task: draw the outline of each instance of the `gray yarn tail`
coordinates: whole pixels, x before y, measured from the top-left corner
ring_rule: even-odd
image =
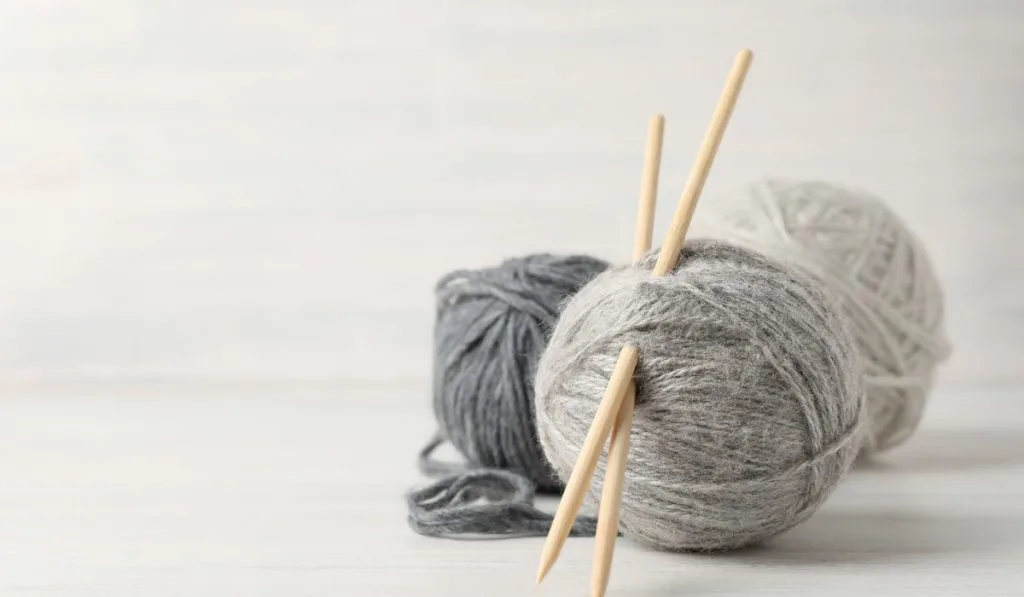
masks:
[[[414,531],[425,536],[459,539],[512,538],[546,536],[553,520],[553,515],[534,507],[535,487],[526,477],[509,471],[485,468],[466,470],[464,466],[433,460],[430,455],[444,441],[438,433],[420,452],[419,469],[427,475],[448,475],[424,487],[407,493],[408,521]],[[570,532],[570,536],[593,537],[596,531],[596,518],[579,516]]]
[[[445,440],[439,430],[424,447],[419,453],[418,462],[418,467],[421,473],[432,478],[453,475],[463,472],[468,468],[463,464],[447,462],[435,459],[432,454]]]
[[[534,491],[530,481],[518,474],[496,469],[476,469],[441,479],[426,487],[410,492],[407,497],[409,523],[412,529],[421,535],[456,539],[533,537],[546,535],[554,517],[533,506]],[[596,530],[596,519],[581,516],[577,518],[569,536],[593,537]]]

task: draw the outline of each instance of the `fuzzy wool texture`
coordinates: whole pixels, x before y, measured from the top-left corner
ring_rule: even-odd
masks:
[[[535,484],[520,474],[495,468],[478,468],[443,477],[427,485],[409,491],[406,496],[409,526],[416,532],[424,536],[465,539],[470,538],[486,539],[545,536],[553,520],[552,514],[535,507]],[[593,516],[578,516],[570,530],[570,536],[595,536],[597,521]]]
[[[868,192],[817,181],[768,179],[749,184],[709,201],[700,225],[710,235],[748,247],[804,270],[819,278],[840,304],[862,357],[871,424],[863,454],[868,455],[893,448],[908,440],[921,422],[938,366],[951,354],[945,331],[943,292],[923,245],[903,221],[879,199]]]
[[[538,361],[565,300],[610,265],[597,258],[580,255],[535,254],[506,260],[494,268],[455,271],[443,277],[436,285],[436,316],[434,334],[433,406],[441,437],[450,442],[466,460],[464,464],[448,464],[432,458],[432,451],[440,442],[432,442],[420,457],[420,471],[432,476],[459,474],[462,470],[486,467],[522,474],[542,492],[557,492],[562,485],[545,458],[537,440],[533,404],[533,381]]]
[[[545,453],[562,480],[570,475],[622,346],[629,343],[641,349],[636,373],[637,399],[621,507],[620,531],[626,536],[661,549],[706,551],[738,548],[758,543],[805,521],[825,501],[852,464],[863,440],[865,402],[854,343],[835,306],[815,279],[750,250],[717,241],[697,240],[687,243],[674,273],[656,278],[650,275],[658,253],[650,253],[636,266],[612,268],[598,276],[568,302],[539,363],[536,386],[537,429]],[[602,457],[587,499],[592,507],[599,499],[606,466]]]

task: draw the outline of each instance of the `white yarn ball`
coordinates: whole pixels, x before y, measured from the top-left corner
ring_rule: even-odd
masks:
[[[950,348],[944,329],[944,295],[922,243],[893,211],[871,194],[823,182],[770,179],[751,184],[725,196],[712,198],[705,203],[699,231],[745,246],[801,268],[818,277],[839,302],[863,358],[870,420],[869,437],[863,448],[865,453],[890,449],[908,440],[920,423],[937,366],[949,356]]]

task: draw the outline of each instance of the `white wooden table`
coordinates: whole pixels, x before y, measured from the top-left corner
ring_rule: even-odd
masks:
[[[23,387],[7,394],[0,415],[0,596],[202,596],[243,595],[262,596],[379,595],[391,597],[587,595],[592,540],[571,539],[555,569],[539,590],[532,587],[541,540],[457,541],[419,537],[407,527],[402,493],[417,480],[414,452],[433,429],[424,387],[313,384],[187,385],[111,383],[80,386]],[[811,520],[765,546],[729,555],[701,556],[658,553],[620,539],[609,595],[675,596],[680,595],[921,595],[1020,595],[1024,586],[1024,405],[1019,387],[940,392],[915,440],[871,468],[855,471]]]

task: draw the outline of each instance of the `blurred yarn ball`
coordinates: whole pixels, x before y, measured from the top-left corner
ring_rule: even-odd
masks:
[[[758,251],[780,261],[797,266],[818,277],[839,302],[862,357],[871,423],[865,454],[892,448],[909,439],[921,420],[937,366],[951,353],[944,329],[943,292],[922,243],[890,208],[868,193],[823,182],[770,179],[743,186],[735,192],[707,200],[700,231]]]
[[[556,491],[562,488],[538,444],[533,406],[533,387],[536,365],[565,300],[609,265],[605,262],[589,256],[538,254],[506,260],[496,267],[451,272],[437,283],[434,339],[433,406],[441,437],[448,440],[466,459],[470,467],[492,467],[522,474],[542,491]],[[421,456],[421,468],[427,473],[452,473],[430,460],[430,453],[438,442],[432,442]]]
[[[807,519],[835,488],[855,458],[863,439],[864,401],[856,349],[838,311],[815,279],[751,250],[716,241],[689,241],[674,272],[664,277],[650,276],[658,253],[652,252],[635,266],[613,268],[599,275],[567,303],[538,367],[536,393],[538,435],[547,456],[562,480],[570,475],[623,345],[639,346],[640,356],[635,375],[637,398],[621,507],[620,532],[641,542],[669,550],[720,550],[756,544]],[[592,504],[599,500],[605,464],[602,458],[588,496]]]

